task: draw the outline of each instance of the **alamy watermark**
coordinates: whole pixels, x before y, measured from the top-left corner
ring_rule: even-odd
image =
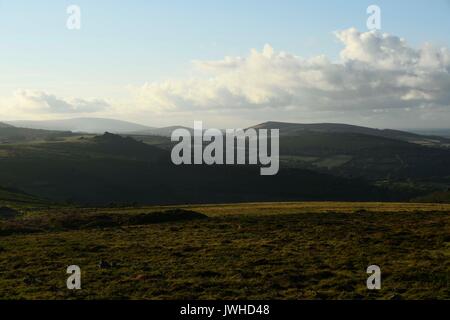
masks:
[[[367,280],[367,288],[370,290],[380,290],[381,288],[381,268],[376,265],[372,265],[367,268],[367,274],[371,274],[370,275]]]
[[[366,23],[367,28],[371,31],[376,30],[381,30],[381,9],[379,6],[375,5],[370,5],[367,9],[367,13],[369,16]]]
[[[68,278],[66,283],[69,290],[80,290],[81,288],[81,269],[79,266],[75,265],[71,265],[66,269],[67,274],[71,274]]]
[[[176,165],[199,165],[203,164],[210,165],[243,165],[247,164],[252,165],[261,165],[260,174],[265,176],[270,175],[276,175],[279,170],[279,129],[270,129],[270,137],[268,129],[258,129],[250,128],[245,130],[241,129],[228,129],[224,130],[214,129],[210,129],[204,130],[202,121],[194,121],[193,138],[190,130],[184,129],[177,129],[173,131],[171,138],[172,142],[179,142],[173,147],[171,155],[172,162]]]
[[[68,15],[69,15],[67,19],[66,24],[67,29],[72,30],[80,30],[81,28],[81,8],[77,5],[71,5],[67,7],[66,11]]]

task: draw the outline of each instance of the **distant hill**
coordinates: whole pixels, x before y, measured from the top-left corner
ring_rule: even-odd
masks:
[[[303,124],[272,122],[266,122],[252,128],[261,129],[281,129],[280,145],[281,167],[306,169],[348,178],[362,178],[373,182],[388,185],[394,181],[406,181],[412,178],[415,182],[411,185],[418,190],[426,189],[437,183],[441,186],[450,183],[450,140],[444,138],[425,136],[398,130],[383,130],[343,124]],[[170,151],[172,144],[169,140],[163,140],[148,136],[140,136],[135,138]],[[148,134],[156,134],[149,129]],[[170,131],[179,127],[170,127]],[[408,183],[403,183],[409,188]]]
[[[0,144],[20,143],[36,141],[53,141],[67,137],[74,135],[67,131],[58,131],[46,130],[23,128],[15,127],[6,124],[0,123]]]
[[[300,124],[296,123],[270,122],[266,122],[255,126],[252,128],[259,129],[280,129],[280,134],[286,136],[298,136],[305,132],[337,133],[352,133],[361,134],[403,141],[427,146],[450,147],[450,139],[442,137],[422,135],[399,130],[385,129],[377,129],[359,126],[335,123]]]
[[[259,166],[174,166],[170,159],[172,142],[167,137],[174,130],[181,127],[168,127],[155,130],[148,128],[137,132],[147,132],[143,135],[106,133],[101,135],[75,134],[68,132],[20,128],[8,126],[0,127],[0,185],[20,189],[27,193],[53,201],[66,201],[83,204],[133,203],[158,204],[318,200],[408,200],[450,187],[450,149],[411,143],[409,139],[421,139],[426,136],[395,130],[382,130],[339,124],[322,124],[308,125],[268,122],[254,128],[281,129],[280,146],[280,173],[273,177],[260,177]]]
[[[18,127],[37,129],[66,131],[90,133],[102,133],[106,132],[119,133],[125,133],[153,129],[150,127],[130,122],[119,120],[99,118],[74,118],[72,119],[36,121],[9,121],[6,123]]]
[[[188,130],[191,134],[192,136],[193,132],[193,128],[190,128],[182,126],[168,126],[170,127],[157,128],[153,128],[140,131],[138,131],[130,133],[130,134],[137,135],[145,135],[156,136],[167,137],[171,137],[172,133],[177,129],[183,129]]]
[[[428,147],[404,141],[357,133],[335,133],[306,131],[301,134],[289,136],[280,136],[280,151],[282,166],[295,167],[311,169],[352,178],[357,177],[373,180],[425,179],[429,181],[450,181],[450,149]]]
[[[427,135],[443,137],[448,138],[450,139],[450,129],[410,129],[407,131],[422,135]]]
[[[0,123],[0,128],[10,128],[14,126],[1,122]]]

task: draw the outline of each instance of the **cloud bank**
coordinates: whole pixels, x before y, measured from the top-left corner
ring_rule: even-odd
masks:
[[[91,99],[87,100],[79,98],[64,99],[56,97],[55,95],[40,91],[24,90],[19,90],[14,93],[18,105],[22,108],[48,113],[57,113],[61,114],[66,113],[87,113],[100,111],[105,109],[110,106],[106,101],[97,99]]]
[[[36,116],[49,115],[63,116],[64,115],[74,115],[94,113],[106,110],[110,108],[110,104],[104,100],[98,99],[66,98],[60,98],[53,94],[35,90],[16,90],[11,97],[0,99],[0,109],[2,114],[14,114],[21,118],[35,118]]]
[[[252,50],[248,57],[230,57],[217,61],[196,61],[195,65],[199,71],[199,77],[181,81],[170,81],[146,84],[138,90],[138,101],[154,110],[163,111],[238,109],[258,109],[265,108],[310,111],[360,111],[369,110],[377,112],[393,109],[446,108],[450,107],[450,51],[446,48],[436,48],[428,44],[419,49],[412,48],[402,39],[395,36],[373,32],[360,33],[355,28],[334,33],[345,47],[341,52],[341,61],[333,62],[323,55],[307,59],[283,52],[276,52],[270,45],[266,45],[262,51]]]

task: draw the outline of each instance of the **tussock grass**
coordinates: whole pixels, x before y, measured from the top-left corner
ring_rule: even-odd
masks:
[[[53,230],[30,234],[12,234],[0,237],[0,298],[5,299],[254,299],[450,299],[450,212],[448,206],[421,204],[337,203],[316,203],[270,203],[205,206],[189,206],[185,209],[209,215],[208,219],[162,223],[84,227],[74,230]],[[20,219],[26,220],[42,215],[63,217],[68,214],[99,214],[119,219],[121,215],[125,217],[139,217],[140,213],[160,212],[173,207],[141,208],[67,208],[52,212],[36,212]],[[82,268],[82,290],[75,292],[66,289],[66,267],[74,263]],[[382,290],[374,292],[366,290],[366,268],[373,264],[380,265],[382,272]],[[110,268],[99,268],[99,261],[107,263]]]

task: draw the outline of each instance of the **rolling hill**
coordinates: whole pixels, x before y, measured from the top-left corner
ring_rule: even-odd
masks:
[[[0,123],[0,144],[20,143],[36,141],[53,141],[74,135],[70,132],[64,131],[43,130],[37,129],[21,128],[15,127],[11,125]]]
[[[18,127],[36,129],[53,130],[66,131],[90,133],[102,133],[106,132],[119,133],[124,133],[152,129],[151,127],[120,120],[97,118],[74,118],[72,119],[36,121],[9,121],[8,124]]]
[[[444,187],[450,183],[450,150],[446,149],[423,146],[398,140],[356,133],[334,133],[306,131],[296,136],[281,136],[280,141],[280,151],[282,166],[296,167],[315,170],[349,178],[358,177],[373,181],[419,181],[429,183],[440,183]]]
[[[11,145],[0,146],[0,180],[4,186],[18,188],[32,194],[55,201],[67,201],[84,204],[132,203],[158,204],[207,203],[292,200],[381,200],[400,199],[399,195],[391,195],[384,190],[357,179],[349,179],[297,168],[282,168],[278,176],[268,177],[260,177],[259,166],[174,166],[170,160],[170,152],[161,148],[112,134],[89,138],[82,137],[78,141]]]
[[[135,135],[152,136],[171,137],[171,136],[173,132],[174,131],[178,129],[183,129],[188,130],[191,134],[192,136],[193,132],[193,129],[191,128],[186,127],[182,126],[168,126],[170,127],[157,128],[153,128],[145,130],[140,131],[132,132],[129,134]]]
[[[316,124],[308,125],[270,122],[253,127],[257,129],[280,129],[280,152],[282,167],[306,169],[349,178],[362,178],[373,182],[382,181],[398,182],[411,180],[429,185],[431,184],[445,188],[450,182],[450,149],[444,146],[445,138],[439,138],[439,143],[429,144],[417,142],[433,138],[412,133],[395,130],[381,130],[342,124]],[[136,138],[170,151],[172,144],[169,139],[162,137],[157,139],[150,136],[136,136]]]
[[[10,128],[14,126],[1,122],[0,123],[0,128]]]
[[[170,159],[170,151],[173,144],[165,135],[178,127],[163,128],[159,133],[136,135],[106,133],[98,136],[74,134],[70,132],[17,128],[10,125],[0,126],[0,186],[19,189],[31,194],[54,201],[66,201],[80,203],[107,204],[112,202],[156,204],[203,203],[259,201],[330,200],[405,200],[443,190],[450,186],[450,149],[436,146],[431,147],[405,141],[407,137],[423,137],[418,135],[392,130],[381,130],[336,124],[312,125],[302,125],[268,122],[255,128],[281,128],[280,147],[280,173],[274,177],[259,177],[259,166],[173,166]]]
[[[306,132],[331,133],[347,133],[362,134],[368,136],[380,137],[390,139],[404,141],[421,145],[443,147],[450,147],[450,139],[436,136],[430,136],[417,134],[404,131],[388,129],[377,129],[346,124],[330,123],[306,124],[275,122],[267,122],[251,127],[257,129],[280,129],[280,135],[285,136],[298,136],[303,134]]]

